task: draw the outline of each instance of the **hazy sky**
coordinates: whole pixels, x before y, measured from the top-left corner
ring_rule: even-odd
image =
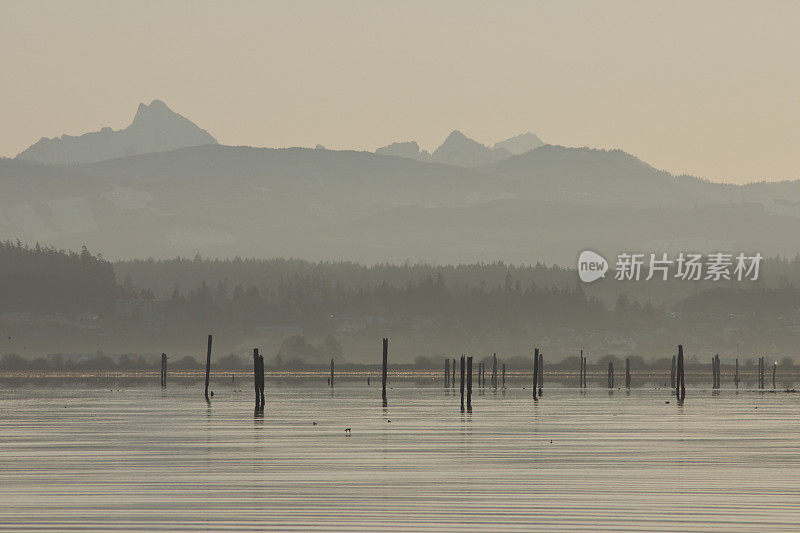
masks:
[[[127,126],[139,102],[158,98],[214,135],[222,144],[264,146],[315,146],[372,150],[396,140],[417,140],[423,148],[434,149],[453,128],[487,144],[530,130],[552,144],[621,148],[660,168],[726,181],[800,179],[800,2],[407,2],[33,2],[0,2],[0,155],[12,156],[40,138]]]

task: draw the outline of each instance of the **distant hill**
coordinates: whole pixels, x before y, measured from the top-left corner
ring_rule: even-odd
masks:
[[[545,144],[537,135],[529,132],[495,143],[494,150],[505,150],[511,154],[518,155],[540,147]]]
[[[420,149],[419,145],[415,141],[401,142],[396,142],[376,150],[375,154],[410,158],[422,161],[436,162],[465,167],[478,167],[491,164],[509,157],[514,154],[519,154],[539,147],[544,144],[535,134],[527,133],[497,143],[491,148],[469,138],[459,131],[455,129],[432,154]]]
[[[111,258],[193,256],[196,252],[211,257],[254,256],[355,260],[364,262],[417,260],[447,262],[502,260],[532,262],[543,260],[571,266],[579,249],[587,246],[602,252],[639,248],[712,250],[734,248],[793,256],[800,247],[795,231],[800,215],[800,182],[739,186],[710,183],[690,176],[671,176],[621,151],[545,146],[477,169],[363,152],[304,149],[266,149],[209,145],[121,158],[73,167],[0,159],[0,180],[5,194],[0,198],[0,237],[78,249],[83,243]]]
[[[116,130],[106,127],[98,131],[78,136],[64,135],[54,139],[43,138],[33,145],[17,155],[17,159],[56,164],[84,164],[133,155],[173,150],[179,148],[217,143],[213,136],[181,115],[173,112],[161,100],[154,100],[150,105],[140,104],[132,123],[126,129]]]

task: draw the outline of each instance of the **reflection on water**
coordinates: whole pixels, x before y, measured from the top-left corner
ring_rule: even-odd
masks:
[[[546,395],[534,405],[529,390],[509,388],[502,394],[475,394],[471,413],[460,411],[460,397],[438,388],[390,388],[386,406],[381,405],[380,388],[310,387],[267,389],[265,411],[253,412],[252,391],[236,389],[228,382],[216,385],[214,400],[206,405],[201,387],[156,386],[119,389],[26,387],[0,390],[0,530],[129,529],[241,530],[253,527],[288,530],[413,530],[427,528],[439,530],[684,530],[705,527],[724,531],[797,530],[800,513],[800,441],[797,424],[800,396],[792,394],[757,394],[745,391],[689,391],[684,406],[677,406],[669,390],[637,390],[613,395],[604,389],[574,390],[545,389]]]

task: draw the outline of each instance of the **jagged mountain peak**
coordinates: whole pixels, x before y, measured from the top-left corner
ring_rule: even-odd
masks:
[[[43,138],[16,156],[20,159],[55,164],[78,164],[95,162],[132,155],[167,151],[186,147],[217,143],[215,138],[183,116],[172,111],[163,101],[156,99],[148,105],[140,103],[132,122],[127,128],[116,131],[106,126],[97,131],[78,136],[64,135],[53,139]]]

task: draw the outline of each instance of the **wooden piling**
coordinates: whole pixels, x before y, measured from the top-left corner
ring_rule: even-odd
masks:
[[[539,395],[540,397],[542,395],[543,383],[544,372],[543,361],[543,352],[540,352],[539,357],[539,375],[538,379]]]
[[[685,382],[684,365],[683,346],[678,344],[678,353],[676,367],[676,398],[679,402],[683,402],[685,398]]]
[[[539,348],[537,347],[534,352],[534,357],[533,380],[532,384],[533,388],[533,399],[538,400],[537,394],[538,384],[539,360]]]
[[[386,402],[387,396],[386,390],[387,380],[388,350],[388,338],[383,338],[382,343],[383,354],[382,359],[382,398],[384,402]]]
[[[773,364],[772,381],[772,387],[774,391],[776,388],[776,373],[777,363],[775,360]]]
[[[452,374],[451,387],[455,389],[456,381],[456,360],[454,357],[452,360]]]
[[[630,363],[630,358],[626,358],[626,375],[625,379],[626,389],[630,389],[631,384]]]
[[[333,389],[334,383],[334,360],[332,357],[330,360],[330,380],[329,378],[330,385]]]
[[[209,398],[209,389],[210,371],[211,361],[212,339],[212,335],[209,333],[207,341],[207,356],[206,360],[205,381],[205,397],[206,401],[210,401]]]
[[[471,408],[472,385],[472,370],[473,356],[469,356],[467,359],[467,410],[471,412],[472,406]]]
[[[263,355],[259,355],[259,382],[260,404],[260,408],[263,410],[265,403],[265,397],[264,393],[265,385],[265,368]]]
[[[497,357],[495,352],[493,355],[493,357],[492,378],[491,383],[493,388],[496,389],[498,388],[497,371]]]
[[[614,385],[614,379],[613,362],[609,362],[608,367],[608,377],[607,379],[608,383],[608,387],[609,389],[613,389]]]
[[[583,356],[583,371],[582,386],[584,389],[587,388],[587,384],[588,364],[588,358],[585,356]],[[583,352],[583,350],[580,351]]]
[[[445,359],[444,378],[444,386],[445,388],[449,388],[450,364],[450,360],[449,358]]]
[[[734,380],[736,389],[740,388],[739,387],[739,361],[737,357],[735,360],[735,375]]]
[[[254,388],[255,396],[255,406],[257,409],[260,405],[260,359],[259,352],[258,348],[253,348],[253,355]]]
[[[463,354],[460,358],[460,387],[461,403],[461,407],[462,411],[464,410],[465,400],[465,357]]]
[[[167,374],[167,355],[163,352],[161,355],[161,384],[162,388],[166,388]]]
[[[578,386],[579,388],[583,388],[583,384],[584,362],[583,351],[581,348],[580,352],[579,371],[578,382]]]
[[[502,365],[502,388],[505,389],[506,387],[505,377],[506,375],[506,365],[504,362]]]
[[[717,377],[716,358],[712,356],[712,389],[716,389],[717,387]]]

